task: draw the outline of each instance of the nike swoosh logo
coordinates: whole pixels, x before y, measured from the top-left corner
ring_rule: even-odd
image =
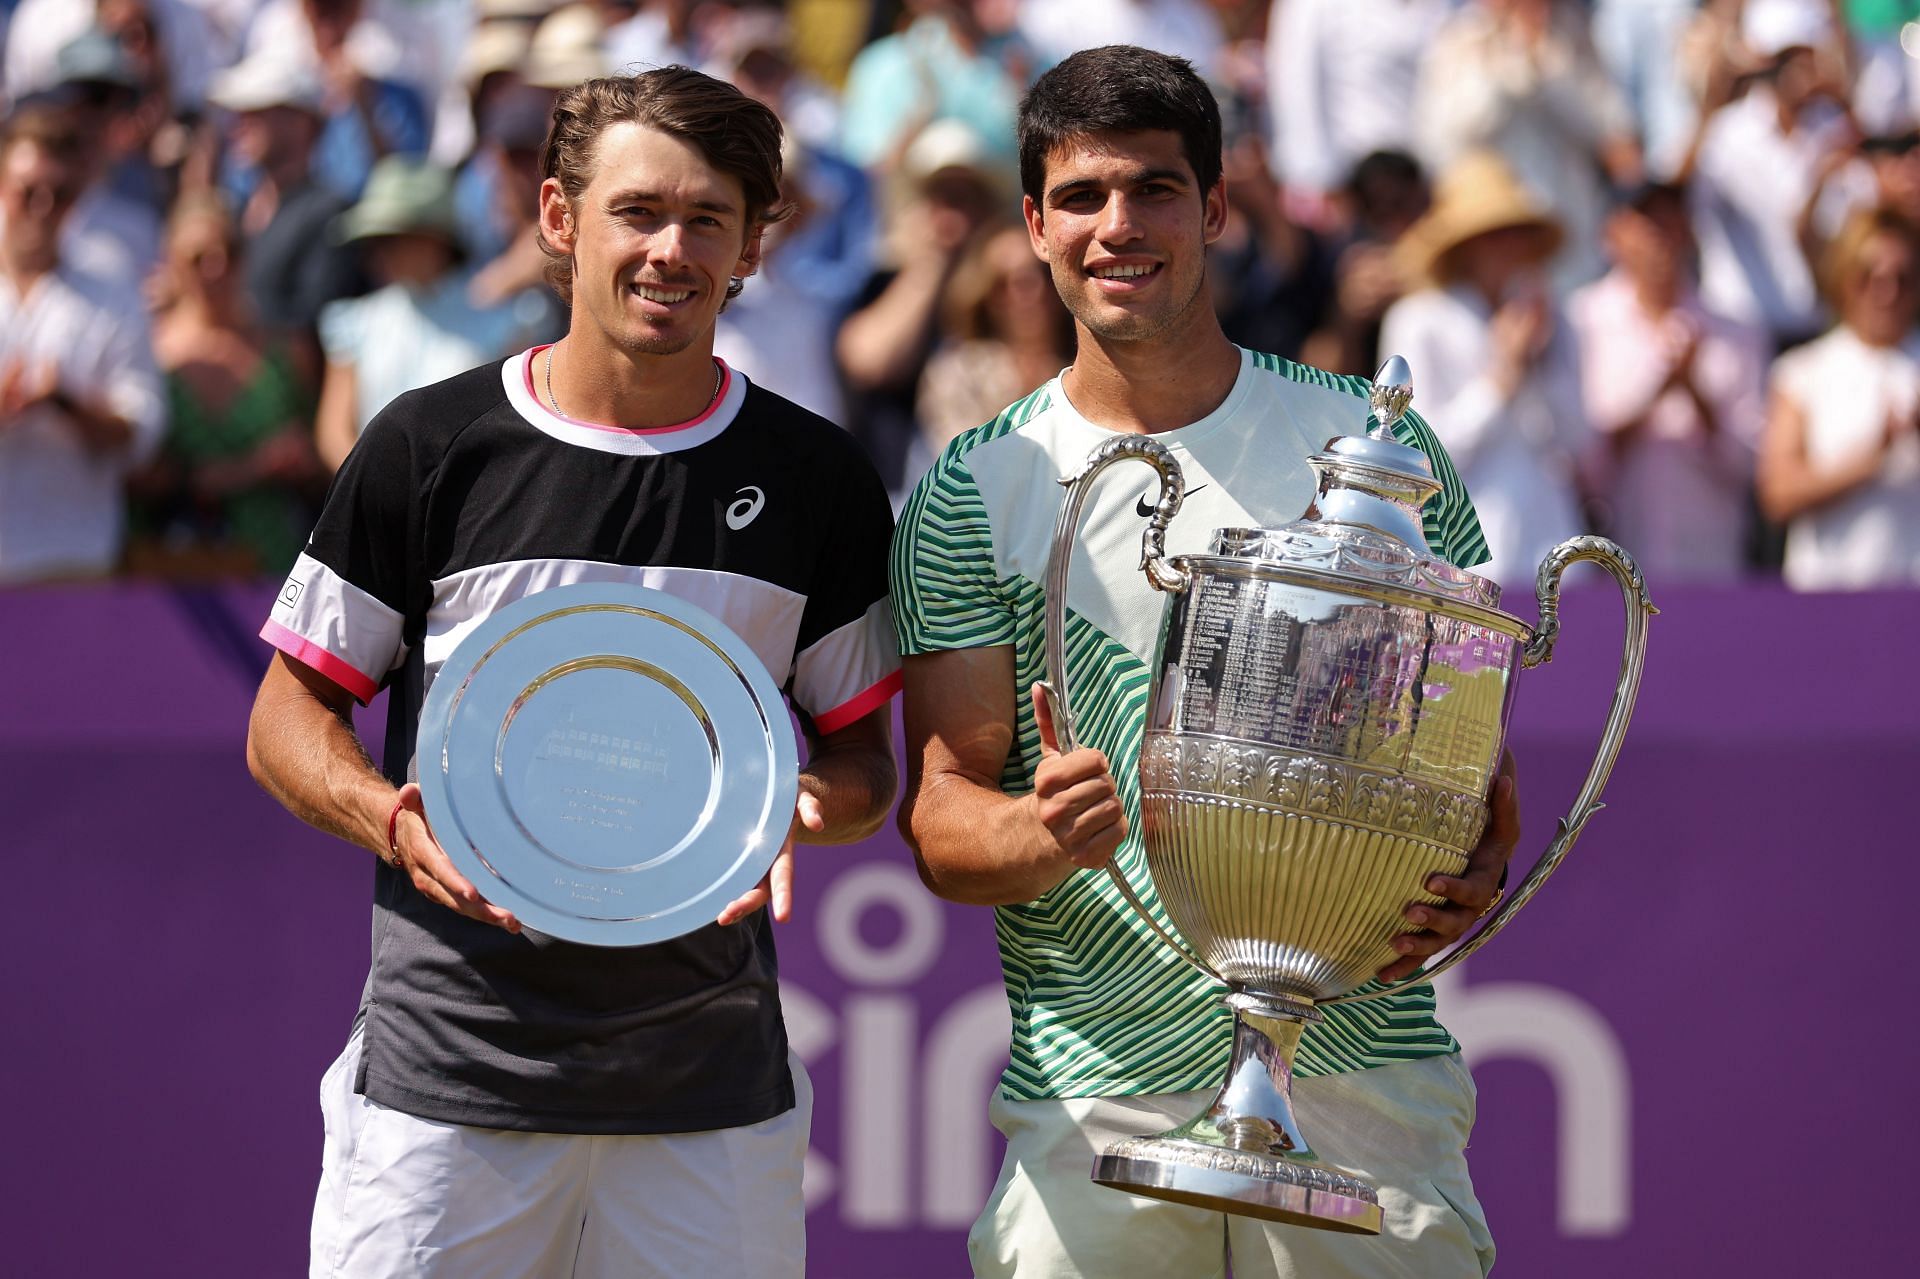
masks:
[[[1157,500],[1157,492],[1142,497],[1139,501],[1136,508],[1138,514],[1143,518],[1151,518],[1154,513]],[[1186,491],[1187,498],[1206,488],[1207,484],[1202,484]]]

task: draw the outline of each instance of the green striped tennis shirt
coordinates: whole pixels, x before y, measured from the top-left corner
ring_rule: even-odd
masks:
[[[1218,985],[1190,970],[1137,918],[1103,871],[1079,871],[1036,901],[996,908],[996,933],[1012,1017],[1011,1059],[1000,1088],[1012,1100],[1185,1091],[1217,1085],[1228,1062],[1231,1028]],[[1045,677],[1044,582],[1049,545],[1064,491],[1053,481],[1074,470],[1111,433],[1079,416],[1056,378],[988,423],[957,438],[923,479],[902,514],[892,553],[892,596],[902,654],[1011,645],[1019,691]],[[1069,585],[1066,662],[1080,744],[1102,750],[1110,760],[1131,829],[1114,861],[1163,927],[1170,927],[1146,874],[1141,843],[1137,765],[1163,601],[1137,569],[1143,518],[1157,496],[1159,480],[1146,466],[1114,466],[1096,480],[1075,550]],[[1241,371],[1225,402],[1201,421],[1154,437],[1173,451],[1186,474],[1187,498],[1167,537],[1168,554],[1203,553],[1215,528],[1279,526],[1299,518],[1315,492],[1307,457],[1336,435],[1355,434],[1368,427],[1367,382],[1243,350]],[[1375,1001],[1331,1006],[1302,1039],[1295,1072],[1307,1077],[1455,1052],[1457,1045],[1435,1018],[1432,989],[1426,986]],[[1410,414],[1395,432],[1428,456],[1445,490],[1425,506],[1426,537],[1439,555],[1464,568],[1487,558],[1477,518],[1443,449],[1425,422]],[[1008,795],[1031,792],[1041,748],[1029,698],[1017,695],[1016,741],[999,782]]]

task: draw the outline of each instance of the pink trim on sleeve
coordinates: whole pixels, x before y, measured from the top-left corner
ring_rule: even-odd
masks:
[[[885,704],[903,687],[903,671],[896,669],[884,678],[834,709],[813,717],[816,731],[823,734],[834,732],[851,724]]]
[[[278,623],[269,620],[262,628],[260,637],[280,651],[338,684],[364,705],[370,702],[378,690],[377,683],[334,654]]]

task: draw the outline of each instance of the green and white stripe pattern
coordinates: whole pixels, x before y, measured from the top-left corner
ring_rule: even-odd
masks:
[[[1002,1093],[1014,1100],[1185,1091],[1218,1085],[1229,1055],[1230,1019],[1218,1000],[1224,989],[1180,962],[1134,914],[1103,871],[1082,871],[1033,903],[997,908],[996,931],[1014,1028]],[[1023,428],[1047,412],[1058,384],[1051,383],[953,442],[919,486],[903,513],[894,544],[892,595],[903,654],[1011,644],[1020,691],[1046,676],[1042,588],[1026,573],[997,573],[992,522],[968,461],[972,450]],[[1068,673],[1081,743],[1107,753],[1132,828],[1115,861],[1163,927],[1168,925],[1146,874],[1140,839],[1138,761],[1151,673],[1135,652],[1069,610],[1066,627]],[[1394,997],[1325,1009],[1326,1021],[1307,1031],[1296,1062],[1296,1074],[1312,1077],[1452,1052],[1458,1046],[1436,1020],[1430,986]],[[1411,416],[1398,427],[1399,438],[1427,453],[1446,488],[1425,510],[1429,543],[1450,561],[1469,566],[1487,557],[1477,521],[1447,457],[1425,423]],[[1016,742],[1000,782],[1009,795],[1030,792],[1041,749],[1029,698],[1017,695]],[[1369,384],[1258,354],[1253,365],[1288,382],[1314,384],[1364,399]],[[1032,501],[1057,501],[1054,491],[1034,494]]]

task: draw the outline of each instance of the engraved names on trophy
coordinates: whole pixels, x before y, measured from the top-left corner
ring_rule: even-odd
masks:
[[[1185,674],[1178,722],[1194,731],[1258,737],[1268,728],[1277,708],[1291,703],[1297,686],[1294,658],[1299,624],[1283,609],[1279,616],[1269,616],[1261,628],[1249,624],[1248,608],[1265,606],[1265,599],[1251,591],[1236,591],[1233,584],[1204,578],[1190,595],[1182,650],[1173,657]],[[1266,584],[1257,584],[1256,591],[1272,589]]]

